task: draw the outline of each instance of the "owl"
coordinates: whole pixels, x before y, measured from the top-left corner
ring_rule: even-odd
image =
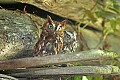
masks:
[[[56,48],[57,54],[61,53],[63,47],[64,41],[64,32],[66,25],[66,20],[63,21],[59,23],[56,23],[55,36],[56,40],[55,44],[56,42]]]
[[[77,34],[74,30],[74,32],[70,31],[64,31],[64,41],[62,51],[62,53],[65,53],[70,52],[68,53],[72,52],[75,52],[78,46],[77,38]]]
[[[42,30],[40,36],[40,37],[36,44],[35,43],[34,51],[33,55],[36,56],[43,56],[52,55],[60,53],[61,49],[62,51],[63,44],[64,32],[66,21],[67,20],[65,20],[61,22],[54,22],[49,15],[48,17],[47,15],[47,21],[44,23],[42,28],[40,29]]]

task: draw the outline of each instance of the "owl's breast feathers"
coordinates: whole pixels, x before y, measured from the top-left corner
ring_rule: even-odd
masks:
[[[64,33],[64,32],[60,33],[56,33],[55,37],[56,35],[55,39],[56,37],[56,46],[57,54],[58,54],[62,51],[63,45]]]
[[[49,34],[46,36],[42,34],[41,33],[41,37],[36,44],[34,49],[36,50],[34,50],[35,52],[34,51],[35,56],[41,55],[39,56],[44,56],[51,55],[56,53],[55,45],[56,45],[55,41],[56,41],[53,35]]]

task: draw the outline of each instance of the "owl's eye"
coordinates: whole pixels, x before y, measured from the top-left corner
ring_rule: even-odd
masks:
[[[55,27],[51,24],[50,23],[49,28],[53,29]]]
[[[70,36],[67,36],[67,39],[70,39]]]
[[[57,30],[61,30],[62,28],[62,26],[58,26]]]
[[[59,26],[59,30],[61,30],[62,26]]]

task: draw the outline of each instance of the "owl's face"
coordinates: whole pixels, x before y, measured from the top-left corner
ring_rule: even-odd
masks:
[[[79,46],[78,43],[77,38],[76,40],[77,36],[77,33],[75,32],[68,31],[64,31],[64,42],[62,51],[63,53],[70,52],[75,52],[78,46]]]
[[[43,25],[42,30],[44,30],[49,33],[53,33],[55,30],[56,26],[54,22],[53,21],[50,16],[47,16],[47,20]]]
[[[64,42],[66,43],[70,43],[76,41],[77,35],[77,33],[76,32],[64,31]]]
[[[66,20],[61,21],[63,22],[56,23],[56,27],[55,31],[60,33],[61,31],[61,33],[64,32],[65,28]]]
[[[61,22],[54,22],[49,15],[48,17],[47,15],[47,20],[43,25],[42,30],[45,30],[50,33],[59,32],[63,32],[65,28],[66,20],[65,20]]]

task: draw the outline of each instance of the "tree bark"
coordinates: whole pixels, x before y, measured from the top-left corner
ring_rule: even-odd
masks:
[[[97,60],[101,60],[112,59],[116,57],[118,57],[118,55],[116,53],[103,51],[101,50],[87,50],[89,51],[85,51],[72,53],[61,54],[48,56],[40,57],[33,57],[27,58],[15,59],[3,61],[0,61],[0,70],[10,69],[21,68],[33,67],[38,66],[48,65],[57,64],[66,63],[78,61],[84,61]]]
[[[35,77],[46,76],[50,76],[65,75],[90,75],[94,74],[95,75],[99,74],[106,75],[114,74],[119,75],[119,71],[120,72],[118,67],[116,66],[106,65],[108,66],[82,66],[68,67],[63,68],[51,69],[46,70],[34,71],[19,73],[11,74],[11,76],[18,77]]]

